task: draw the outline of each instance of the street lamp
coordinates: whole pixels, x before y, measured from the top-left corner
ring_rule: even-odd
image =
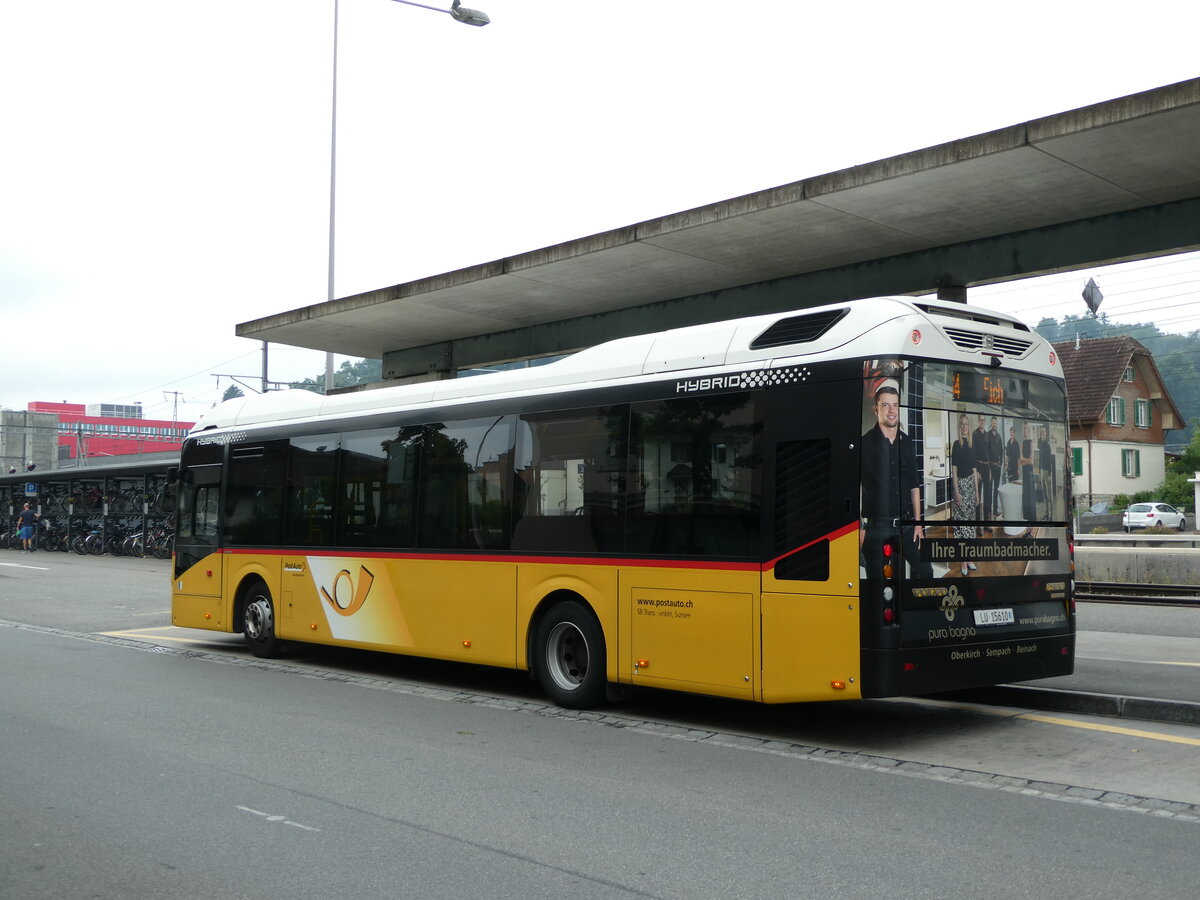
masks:
[[[333,54],[332,71],[331,132],[328,271],[327,298],[330,303],[335,299],[334,285],[336,168],[337,84],[337,67],[339,0],[334,0]],[[453,19],[464,24],[481,27],[490,23],[490,18],[483,11],[461,7],[460,0],[453,0],[450,8],[446,9],[408,0],[391,0],[406,5],[419,7],[449,14]],[[333,388],[333,352],[326,353],[325,389],[327,393]]]
[[[409,0],[394,0],[392,1],[450,14],[456,21],[475,26],[483,26],[490,23],[490,19],[487,14],[482,11],[461,7],[460,0],[454,0],[449,10]]]

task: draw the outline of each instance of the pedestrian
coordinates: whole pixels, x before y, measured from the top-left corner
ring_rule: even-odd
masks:
[[[26,502],[18,517],[19,536],[23,545],[22,549],[26,552],[34,552],[33,541],[35,526],[40,516],[30,508],[30,503]]]

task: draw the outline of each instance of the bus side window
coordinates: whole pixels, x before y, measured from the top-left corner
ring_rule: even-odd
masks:
[[[334,540],[333,523],[333,505],[335,497],[336,453],[339,443],[339,434],[326,434],[292,439],[289,453],[286,489],[286,508],[285,539],[287,543],[302,546],[330,546]]]
[[[624,545],[623,520],[628,408],[624,405],[521,415],[518,427],[514,461],[515,495],[521,502],[514,505],[513,549],[586,552],[623,550]]]
[[[512,416],[502,416],[449,421],[424,427],[421,437],[417,490],[419,524],[418,542],[420,547],[454,549],[503,549],[507,547],[511,517]]]
[[[204,463],[188,469],[183,473],[177,522],[178,533],[181,538],[201,538],[215,542],[217,535],[220,471],[219,465],[215,463]]]
[[[196,493],[193,537],[215,539],[218,531],[217,527],[219,507],[219,493],[217,485],[197,487]]]
[[[629,483],[635,486],[628,497],[628,552],[679,555],[758,557],[762,503],[762,422],[761,393],[742,393],[664,400],[635,404],[632,417]]]
[[[282,539],[283,495],[282,487],[288,447],[286,441],[274,441],[231,447],[227,476],[225,532],[227,541],[232,544],[278,544]]]
[[[336,505],[337,542],[339,546],[375,547],[388,545],[389,515],[392,511],[389,502],[390,494],[387,482],[388,466],[388,449],[397,432],[393,428],[344,433],[341,443]]]

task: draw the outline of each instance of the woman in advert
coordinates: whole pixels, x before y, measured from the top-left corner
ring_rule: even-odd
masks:
[[[963,412],[958,419],[958,437],[953,445],[951,455],[951,469],[953,482],[954,500],[952,507],[952,519],[957,522],[977,520],[978,516],[978,475],[975,456],[972,447],[969,417]],[[954,536],[960,538],[976,538],[975,526],[955,525],[953,529]],[[961,573],[965,575],[976,568],[975,564],[963,561],[961,565]]]

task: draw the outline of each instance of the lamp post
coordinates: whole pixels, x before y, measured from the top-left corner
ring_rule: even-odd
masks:
[[[327,300],[331,302],[335,299],[334,283],[336,196],[337,66],[338,42],[339,0],[334,0],[331,120],[329,228]],[[449,14],[454,20],[464,24],[481,27],[490,23],[490,18],[483,11],[461,7],[460,0],[453,0],[451,7],[446,9],[408,0],[391,0],[399,3]],[[326,352],[325,389],[327,394],[333,387],[333,352]]]

